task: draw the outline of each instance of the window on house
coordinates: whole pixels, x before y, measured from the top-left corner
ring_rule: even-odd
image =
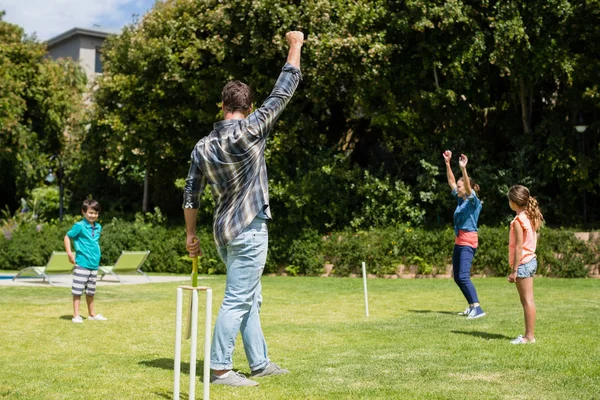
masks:
[[[97,47],[95,50],[95,65],[94,72],[100,74],[104,71],[103,70],[101,56],[102,53],[101,48]]]

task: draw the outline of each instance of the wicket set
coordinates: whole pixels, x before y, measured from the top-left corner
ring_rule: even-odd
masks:
[[[174,385],[173,394],[175,400],[180,398],[181,345],[182,335],[182,326],[183,290],[191,290],[192,304],[190,325],[191,331],[190,358],[190,367],[189,400],[195,399],[196,385],[196,365],[198,326],[198,291],[206,291],[206,297],[205,326],[204,349],[203,396],[205,400],[209,399],[210,383],[210,361],[211,339],[212,299],[212,289],[208,287],[180,286],[177,290],[176,319],[176,330],[174,364]]]

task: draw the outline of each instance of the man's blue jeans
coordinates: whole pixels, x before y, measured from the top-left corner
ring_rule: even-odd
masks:
[[[267,220],[257,217],[242,233],[227,245],[218,248],[219,254],[227,267],[227,274],[224,298],[215,324],[211,354],[211,370],[230,370],[233,366],[232,358],[237,334],[241,332],[245,353],[252,371],[264,368],[268,365],[267,348],[261,326],[259,314],[262,302],[261,285],[261,278],[267,258],[268,240]]]
[[[458,286],[469,304],[477,303],[479,302],[476,290],[470,278],[472,262],[477,249],[469,246],[455,244],[452,258],[454,281]]]

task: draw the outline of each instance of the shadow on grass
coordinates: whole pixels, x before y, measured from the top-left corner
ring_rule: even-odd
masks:
[[[450,315],[456,315],[458,314],[453,312],[447,311],[441,311],[423,310],[407,310],[410,312],[423,314],[430,313],[434,313]]]
[[[479,337],[485,339],[492,339],[501,340],[512,339],[512,338],[501,334],[497,334],[478,331],[461,331],[453,330],[452,333],[459,334],[470,335],[475,337]]]
[[[161,398],[167,399],[170,400],[174,399],[174,395],[173,391],[169,391],[169,392],[164,391],[162,392],[154,392],[155,395]],[[189,397],[188,393],[183,387],[187,387],[187,381],[185,382],[182,381],[180,391],[180,398],[185,399]],[[197,387],[196,390],[197,394],[202,391],[202,387]],[[194,398],[196,398],[195,395]]]
[[[149,367],[165,369],[166,370],[174,370],[174,359],[168,358],[160,358],[152,360],[144,361],[140,361],[139,364]],[[202,359],[196,361],[196,373],[201,382],[203,380],[202,377],[204,365],[204,360]],[[180,373],[189,375],[190,367],[189,362],[181,362],[181,366]]]
[[[62,320],[67,320],[71,321],[73,317],[72,315],[63,315],[59,317]]]

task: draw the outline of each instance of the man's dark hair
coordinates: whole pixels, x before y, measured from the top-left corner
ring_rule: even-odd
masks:
[[[87,212],[88,209],[91,208],[97,212],[100,212],[101,208],[100,205],[97,200],[91,199],[85,199],[82,206],[82,210],[83,212]]]
[[[229,81],[223,88],[222,93],[223,108],[229,112],[247,112],[252,106],[253,99],[252,98],[252,92],[249,86],[240,81]]]

